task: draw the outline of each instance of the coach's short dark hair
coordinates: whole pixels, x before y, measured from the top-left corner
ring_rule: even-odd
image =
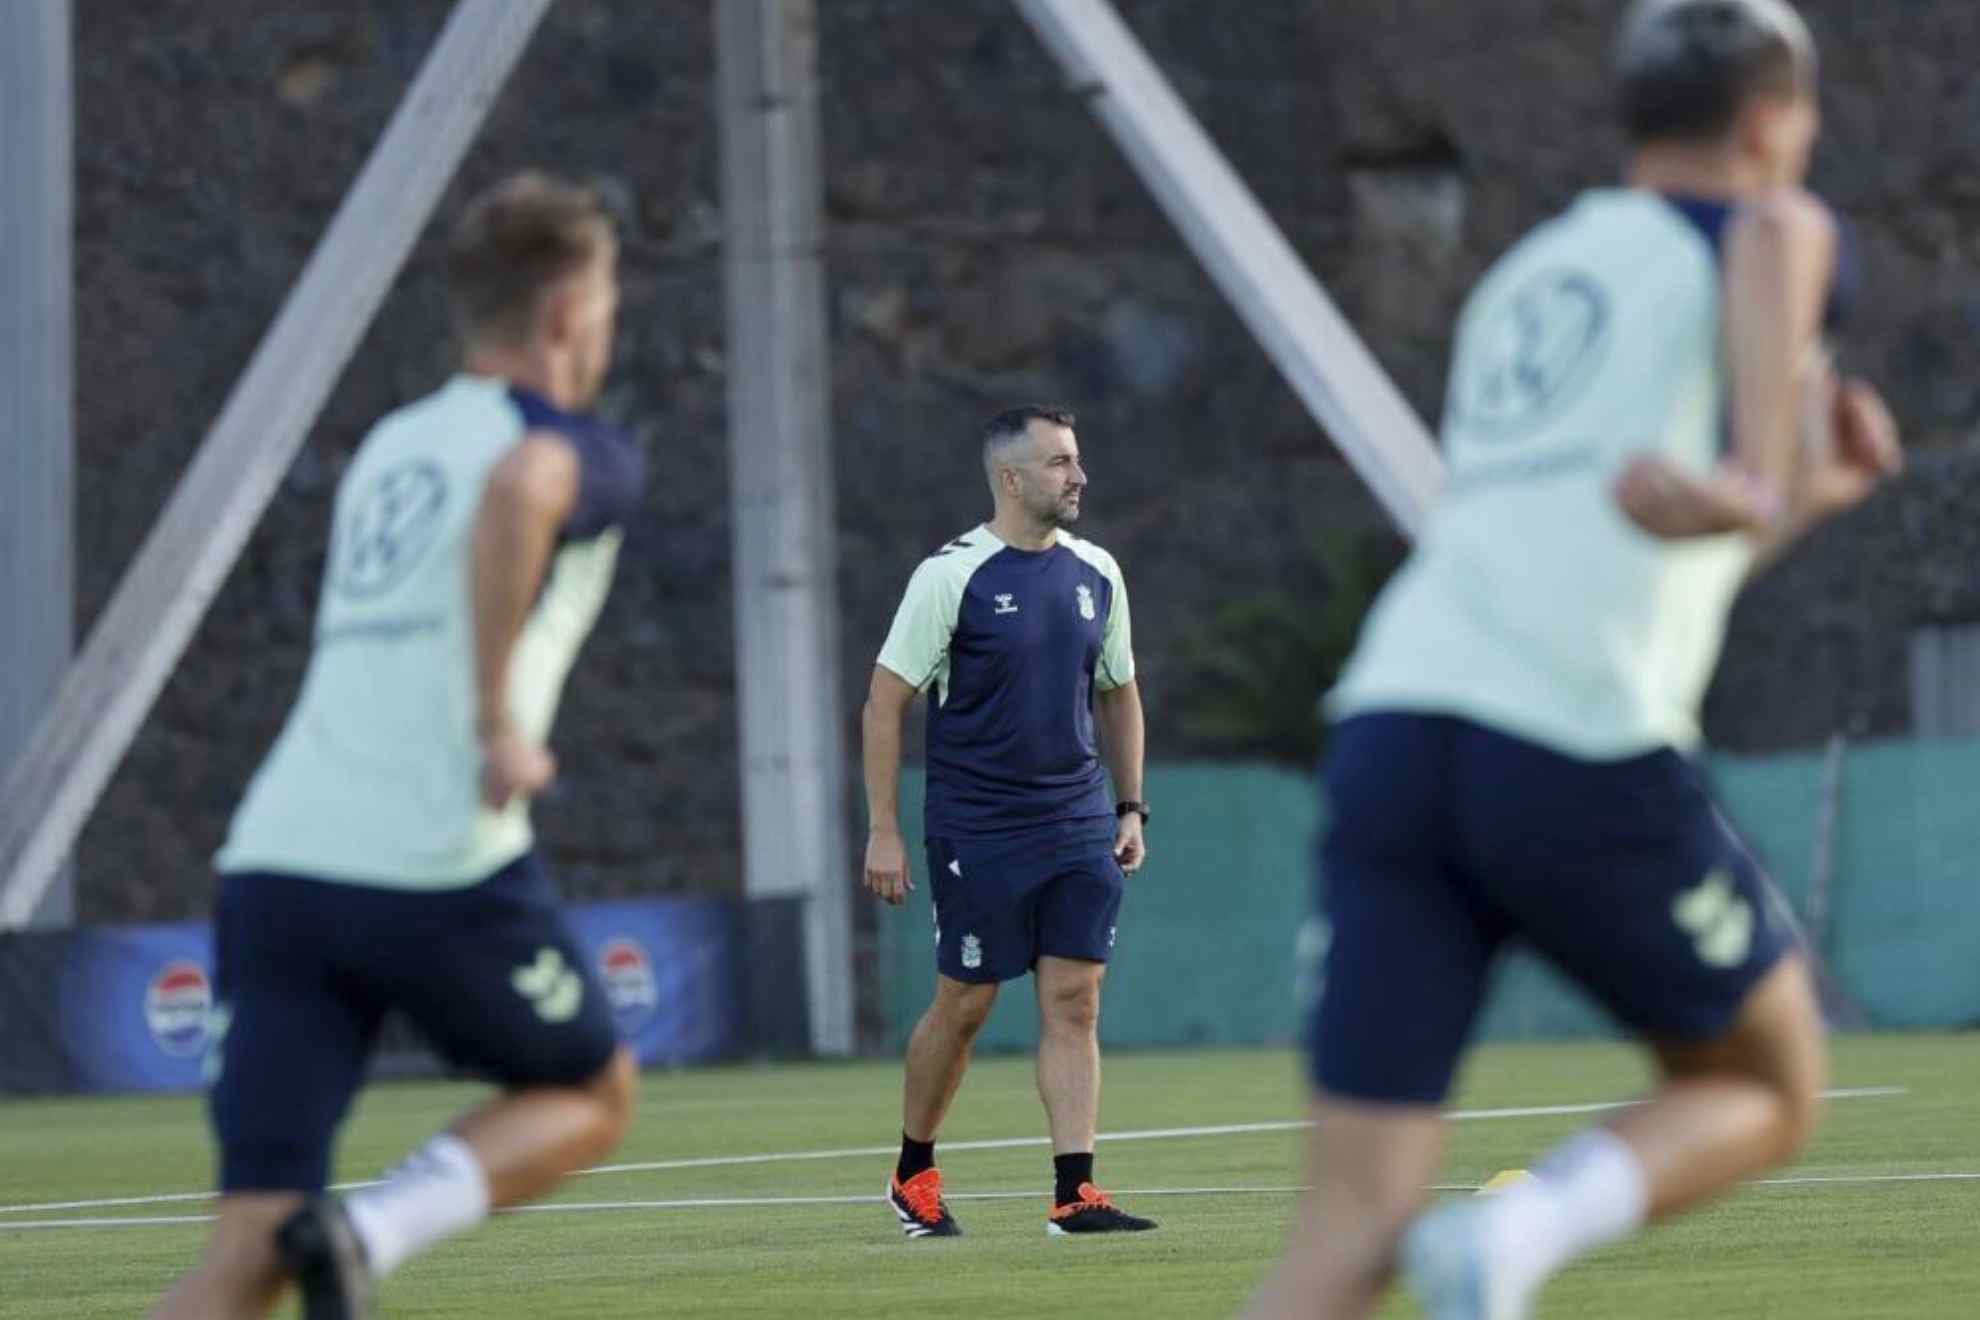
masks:
[[[448,282],[458,329],[467,339],[515,339],[527,334],[543,293],[587,265],[614,240],[614,226],[599,197],[585,187],[536,171],[523,171],[499,182],[469,201],[454,231],[447,255]]]
[[[987,462],[1001,446],[1027,434],[1030,423],[1042,422],[1071,429],[1075,423],[1074,413],[1066,409],[1035,405],[1024,405],[1000,411],[985,424],[982,430],[982,445]]]
[[[1741,106],[1755,94],[1789,95],[1814,86],[1817,56],[1806,25],[1786,0],[1639,0],[1624,21],[1616,46],[1617,103],[1622,126],[1632,140],[1702,142],[1722,137],[1733,125]]]

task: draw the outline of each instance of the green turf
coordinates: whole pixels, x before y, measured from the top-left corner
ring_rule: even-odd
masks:
[[[943,1159],[952,1192],[1035,1192],[1023,1199],[956,1202],[969,1236],[958,1242],[905,1243],[880,1205],[623,1210],[512,1216],[413,1264],[385,1285],[383,1316],[801,1316],[808,1320],[903,1313],[989,1318],[1076,1311],[1139,1316],[1231,1316],[1279,1248],[1292,1197],[1282,1194],[1141,1196],[1129,1204],[1164,1221],[1161,1232],[1132,1239],[1069,1242],[1044,1236],[1045,1150],[950,1151]],[[1980,1181],[1757,1186],[1578,1266],[1549,1290],[1546,1317],[1829,1317],[1973,1315],[1980,1307]],[[645,1077],[640,1118],[617,1162],[887,1145],[896,1133],[898,1067],[862,1064],[716,1069]],[[200,1107],[194,1098],[117,1098],[0,1104],[0,1205],[199,1190],[211,1161]],[[1906,1086],[1905,1096],[1836,1102],[1797,1177],[1980,1170],[1980,1056],[1966,1037],[1847,1038],[1837,1044],[1836,1086]],[[0,1232],[0,1317],[129,1317],[142,1311],[199,1250],[203,1226],[155,1226]],[[1286,1052],[1124,1054],[1108,1060],[1105,1127],[1117,1131],[1296,1119],[1303,1106],[1294,1061]],[[1297,1181],[1298,1133],[1261,1133],[1102,1144],[1100,1178],[1111,1188],[1280,1187]],[[581,1177],[562,1191],[559,1202],[639,1201],[715,1196],[875,1195],[890,1161],[854,1158]],[[1619,1046],[1492,1047],[1475,1056],[1459,1101],[1466,1108],[1575,1104],[1622,1098],[1642,1082],[1641,1064]],[[477,1093],[454,1085],[393,1085],[369,1091],[347,1131],[339,1167],[345,1178],[375,1174]],[[951,1141],[1036,1135],[1042,1124],[1025,1059],[979,1060],[944,1137]],[[1585,1120],[1556,1116],[1455,1124],[1445,1176],[1464,1185],[1522,1163]],[[21,1218],[198,1213],[196,1204],[53,1212]],[[1383,1315],[1415,1314],[1398,1300]]]

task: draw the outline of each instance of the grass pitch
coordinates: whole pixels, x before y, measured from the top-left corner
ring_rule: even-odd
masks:
[[[878,1199],[891,1156],[847,1155],[595,1173],[569,1182],[547,1211],[508,1216],[411,1264],[382,1288],[383,1317],[803,1316],[808,1320],[901,1313],[990,1319],[1072,1311],[1151,1317],[1232,1316],[1280,1248],[1300,1173],[1298,1130],[1196,1133],[1100,1143],[1098,1177],[1130,1207],[1162,1221],[1157,1233],[1096,1241],[1048,1239],[1043,1228],[1050,1152],[1041,1145],[958,1150],[955,1143],[1041,1136],[1044,1126],[1025,1058],[987,1058],[975,1064],[945,1134],[942,1160],[966,1238],[909,1244]],[[1834,1085],[1903,1088],[1903,1093],[1836,1100],[1815,1145],[1781,1185],[1757,1185],[1576,1267],[1551,1287],[1543,1317],[1952,1317],[1980,1312],[1980,1052],[1969,1037],[1897,1036],[1839,1040]],[[198,1193],[210,1180],[211,1149],[196,1097],[13,1101],[0,1112],[0,1317],[72,1320],[140,1315],[197,1254],[206,1230],[201,1223],[95,1223],[204,1214],[199,1200],[37,1210],[23,1205]],[[614,1163],[642,1164],[892,1147],[898,1127],[898,1065],[862,1063],[712,1069],[644,1078],[639,1121]],[[1120,1054],[1108,1060],[1102,1125],[1110,1133],[1284,1123],[1302,1117],[1297,1061],[1285,1051]],[[1489,1047],[1474,1056],[1457,1103],[1465,1109],[1562,1107],[1627,1098],[1645,1079],[1637,1056],[1619,1045]],[[368,1091],[345,1131],[338,1169],[349,1180],[373,1176],[480,1093],[474,1086],[387,1085]],[[1444,1179],[1467,1186],[1523,1164],[1588,1118],[1547,1114],[1455,1122]],[[810,1203],[689,1206],[680,1202],[797,1199]],[[1383,1316],[1415,1315],[1409,1303],[1392,1299]]]

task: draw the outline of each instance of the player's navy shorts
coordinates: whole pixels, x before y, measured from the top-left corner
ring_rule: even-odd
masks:
[[[1313,1080],[1329,1093],[1362,1100],[1430,1104],[1442,1102],[1484,994],[1493,958],[1511,937],[1522,939],[1604,1004],[1625,1026],[1655,1039],[1709,1040],[1726,1032],[1752,988],[1794,943],[1791,924],[1776,908],[1771,887],[1716,808],[1697,767],[1673,750],[1618,761],[1584,762],[1455,718],[1381,712],[1346,720],[1334,731],[1324,777],[1328,827],[1321,850],[1318,901],[1326,936],[1306,1028]]]
[[[1043,955],[1104,963],[1110,956],[1126,879],[1114,854],[1115,823],[1110,817],[1077,820],[992,838],[930,838],[927,848],[940,974],[963,983],[996,983],[1024,976]]]
[[[318,1190],[325,1186],[333,1136],[364,1073],[386,1011],[402,1010],[449,1064],[509,1087],[578,1084],[598,1074],[617,1047],[615,1029],[603,990],[557,906],[553,882],[532,853],[480,883],[449,891],[403,891],[266,873],[224,874],[216,911],[216,1023],[209,1066],[211,1115],[220,1141],[222,1191]]]

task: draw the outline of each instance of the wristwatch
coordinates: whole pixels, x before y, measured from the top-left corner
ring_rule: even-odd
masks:
[[[1127,815],[1131,812],[1139,815],[1144,825],[1149,820],[1151,812],[1146,802],[1126,800],[1115,803],[1115,811],[1117,818]]]

